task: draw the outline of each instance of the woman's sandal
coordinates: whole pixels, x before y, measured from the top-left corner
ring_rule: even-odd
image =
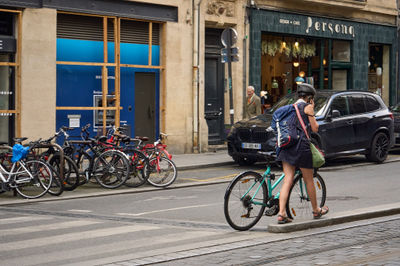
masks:
[[[321,207],[319,211],[315,212],[313,212],[313,218],[316,219],[320,219],[321,217],[329,212],[329,208],[326,206],[322,206],[324,207]]]
[[[278,215],[278,224],[284,224],[292,222],[292,219],[291,219],[287,217],[282,215]]]

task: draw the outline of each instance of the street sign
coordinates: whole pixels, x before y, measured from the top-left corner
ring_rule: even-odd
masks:
[[[221,35],[221,40],[222,44],[226,47],[232,47],[237,41],[238,35],[236,30],[232,28],[225,28]]]
[[[231,47],[229,52],[228,49],[229,48],[222,48],[221,51],[221,61],[222,63],[226,63],[230,61],[231,62],[238,62],[239,60],[239,48],[237,47],[232,47]],[[228,55],[229,53],[230,51],[230,55]]]

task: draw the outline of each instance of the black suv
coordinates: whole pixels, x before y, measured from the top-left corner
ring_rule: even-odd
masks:
[[[393,115],[386,106],[379,95],[364,91],[325,91],[318,91],[315,100],[315,113],[319,128],[318,133],[313,133],[311,137],[325,153],[327,159],[342,155],[359,154],[365,154],[368,160],[380,163],[386,159],[389,149],[394,145],[394,128]],[[278,108],[285,105],[294,103],[297,99],[296,94],[292,93],[283,98],[264,114],[245,120],[240,121],[234,124],[227,138],[228,142],[228,153],[239,165],[250,165],[257,161],[261,161],[265,158],[257,151],[275,151],[276,137],[270,125],[273,112]]]

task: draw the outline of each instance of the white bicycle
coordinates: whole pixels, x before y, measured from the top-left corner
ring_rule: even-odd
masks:
[[[51,186],[53,179],[52,171],[46,163],[40,160],[32,159],[24,160],[29,150],[29,147],[23,147],[21,144],[17,144],[12,147],[13,153],[12,159],[10,152],[4,152],[0,154],[0,180],[1,184],[0,191],[3,192],[9,191],[15,189],[20,196],[30,199],[38,198],[46,194]]]

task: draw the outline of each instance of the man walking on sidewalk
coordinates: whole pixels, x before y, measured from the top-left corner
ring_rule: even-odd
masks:
[[[247,89],[247,101],[245,111],[245,118],[250,118],[261,114],[261,104],[260,97],[259,97],[255,94],[255,90],[253,86],[248,86]]]

